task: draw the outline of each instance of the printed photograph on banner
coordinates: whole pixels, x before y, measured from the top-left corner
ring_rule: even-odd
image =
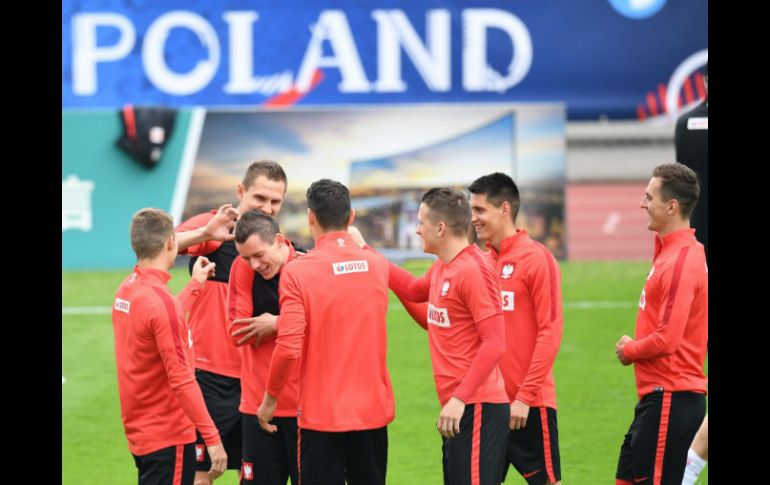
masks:
[[[565,144],[565,107],[559,104],[464,106],[365,107],[280,111],[227,110],[207,112],[182,219],[216,207],[224,201],[235,200],[235,189],[250,163],[263,159],[275,160],[283,166],[288,178],[288,189],[279,220],[282,232],[303,247],[313,247],[307,225],[305,193],[310,183],[322,178],[338,180],[350,188],[356,224],[374,247],[402,256],[423,256],[419,239],[415,232],[420,198],[427,189],[438,186],[450,186],[464,189],[479,176],[498,171],[512,175],[519,186],[523,202],[518,221],[535,238],[543,242],[558,258],[567,255],[564,228]]]

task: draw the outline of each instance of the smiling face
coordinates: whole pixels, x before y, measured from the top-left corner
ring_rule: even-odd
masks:
[[[284,237],[280,234],[276,235],[272,243],[267,243],[259,236],[255,234],[247,239],[244,243],[236,243],[236,247],[241,257],[248,262],[251,268],[262,276],[266,280],[272,279],[280,270],[286,261],[286,246]]]
[[[252,209],[256,209],[267,215],[274,217],[280,212],[286,188],[286,184],[281,181],[268,179],[266,176],[260,175],[246,188],[240,183],[237,188],[237,195],[239,202],[239,210],[242,214]]]
[[[475,229],[479,239],[487,241],[497,241],[501,238],[506,221],[510,219],[510,211],[505,209],[507,202],[502,202],[498,208],[487,199],[485,194],[476,194],[472,193],[470,196],[470,202],[472,217],[471,222]]]

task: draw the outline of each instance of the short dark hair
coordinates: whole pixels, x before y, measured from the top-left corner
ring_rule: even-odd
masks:
[[[172,216],[163,210],[155,208],[144,208],[136,212],[132,217],[130,225],[130,233],[131,245],[138,259],[148,259],[153,258],[159,254],[163,248],[169,236],[174,236],[174,229]]]
[[[432,188],[423,195],[421,200],[430,210],[429,217],[434,223],[445,222],[452,233],[456,236],[466,236],[471,220],[471,212],[469,203],[467,197],[463,192],[450,188]]]
[[[322,229],[327,230],[345,230],[349,225],[351,206],[350,193],[347,187],[339,182],[328,179],[320,179],[310,185],[306,193],[308,208],[313,211],[318,222]]]
[[[506,174],[497,172],[480,177],[469,186],[469,191],[473,194],[484,195],[488,201],[495,207],[499,207],[502,203],[507,201],[511,206],[513,219],[515,222],[520,206],[520,197],[518,188],[512,178]]]
[[[685,219],[689,219],[700,195],[700,188],[697,175],[693,170],[683,164],[675,163],[661,164],[653,169],[653,177],[661,178],[661,195],[664,201],[675,199],[679,202],[681,217]]]
[[[272,244],[276,235],[279,231],[279,226],[276,220],[256,209],[247,212],[241,216],[236,224],[235,231],[235,241],[239,244],[243,244],[253,235],[257,235],[264,243]]]
[[[287,185],[287,177],[282,167],[277,162],[270,160],[261,160],[252,163],[248,168],[242,182],[244,188],[248,189],[253,182],[260,176],[264,176],[269,180],[284,182],[284,193]]]

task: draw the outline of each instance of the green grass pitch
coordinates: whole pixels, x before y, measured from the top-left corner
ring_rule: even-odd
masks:
[[[563,483],[579,485],[613,484],[619,447],[632,418],[636,400],[632,367],[622,367],[614,356],[614,344],[622,334],[633,335],[636,304],[649,267],[649,262],[561,263],[564,304],[564,330],[561,347],[555,365]],[[110,308],[117,286],[130,270],[103,272],[62,272],[62,373],[67,382],[62,384],[62,483],[66,485],[97,484],[136,484],[136,471],[122,429],[116,381]],[[441,439],[434,426],[440,409],[433,383],[426,332],[416,325],[391,293],[392,306],[388,314],[388,361],[396,399],[396,419],[389,427],[388,483],[395,485],[441,484]],[[175,293],[187,282],[185,268],[174,268],[170,286]],[[229,485],[237,483],[237,473],[229,470],[216,484]],[[428,262],[413,262],[406,267],[420,275],[427,269]],[[505,484],[526,484],[524,480],[511,468]],[[698,483],[708,484],[707,468]]]

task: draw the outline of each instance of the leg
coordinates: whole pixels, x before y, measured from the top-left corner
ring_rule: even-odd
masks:
[[[543,407],[531,407],[525,428],[509,432],[508,442],[507,459],[530,485],[559,484],[561,477],[557,419],[556,409]]]
[[[371,430],[353,431],[345,433],[346,479],[348,485],[385,485],[386,481],[388,443],[387,426]]]
[[[241,413],[238,409],[240,402],[240,380],[197,369],[196,370],[196,377],[202,392],[207,409],[219,432],[228,458],[228,469],[241,469],[242,431]],[[200,434],[196,430],[196,464],[195,485],[211,485],[211,481],[208,476],[211,464],[204,442]]]
[[[695,436],[688,452],[686,467],[682,485],[693,485],[708,461],[708,416],[706,416],[703,421],[698,431]]]
[[[278,424],[279,430],[274,435],[263,430],[260,426],[255,415],[243,414],[243,446],[241,474],[241,485],[285,485],[289,474],[283,462],[283,447],[280,434],[284,425],[282,422],[278,422],[279,418],[274,418],[271,424]]]
[[[186,445],[171,446],[143,456],[133,456],[138,470],[138,485],[189,485],[193,484],[195,465],[193,443]]]
[[[502,479],[509,412],[509,405],[505,403],[472,403],[467,405],[460,422],[460,435],[443,441],[444,461],[444,484],[449,485],[498,485]]]
[[[505,460],[510,412],[510,407],[508,403],[481,403],[481,416],[474,416],[474,432],[480,424],[479,436],[472,440],[472,453],[477,449],[479,473],[479,485],[499,485],[502,480],[502,470]]]
[[[298,433],[299,449],[298,463],[300,481],[302,485],[344,485],[345,479],[345,454],[342,433],[324,432],[304,429],[300,429]]]

